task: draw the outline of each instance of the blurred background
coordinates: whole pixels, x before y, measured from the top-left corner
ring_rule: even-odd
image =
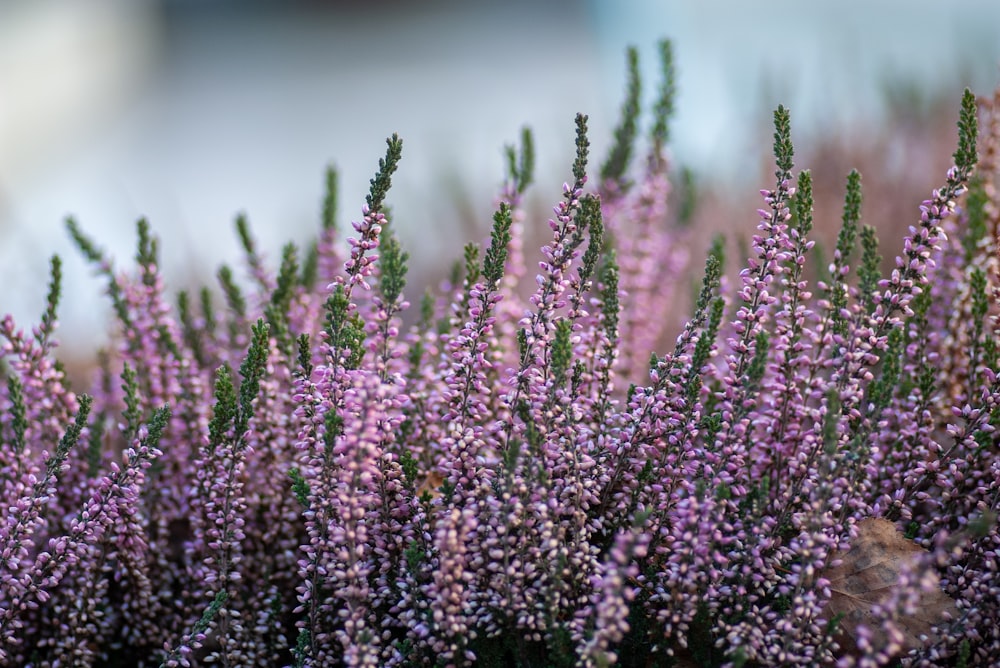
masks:
[[[779,102],[791,107],[798,165],[812,167],[831,228],[838,218],[843,178],[856,165],[866,177],[866,217],[883,227],[904,226],[950,163],[960,91],[965,86],[986,95],[1000,82],[1000,1],[964,0],[960,5],[929,0],[844,0],[836,3],[633,0],[380,1],[228,0],[0,0],[0,313],[12,312],[23,327],[34,325],[43,310],[49,255],[62,255],[66,274],[60,337],[67,355],[82,353],[103,342],[109,313],[102,287],[68,243],[63,221],[69,213],[124,266],[133,256],[135,220],[145,215],[160,238],[165,272],[174,289],[210,279],[219,264],[240,262],[232,221],[242,210],[273,261],[286,240],[305,242],[318,228],[324,167],[333,163],[341,172],[340,222],[356,220],[387,136],[396,131],[404,138],[404,156],[389,199],[400,239],[412,254],[412,283],[434,282],[467,240],[482,239],[504,171],[503,145],[515,141],[523,124],[535,129],[539,175],[528,202],[546,215],[570,174],[574,113],[589,113],[595,165],[604,158],[624,90],[626,45],[640,47],[648,101],[656,90],[656,41],[665,36],[674,41],[679,93],[671,147],[676,164],[690,169],[699,195],[695,218],[700,245],[714,229],[752,233],[759,188],[769,184],[770,113]],[[901,208],[879,208],[881,189]],[[885,255],[895,254],[896,240],[887,241]]]

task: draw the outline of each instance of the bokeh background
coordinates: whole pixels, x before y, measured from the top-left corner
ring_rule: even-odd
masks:
[[[35,323],[43,308],[49,255],[62,255],[66,273],[61,336],[66,356],[80,355],[103,343],[109,317],[100,284],[68,242],[62,222],[69,213],[122,264],[131,261],[136,218],[147,216],[160,238],[165,272],[175,288],[210,279],[221,262],[240,262],[232,221],[242,210],[273,260],[286,240],[306,241],[318,227],[324,168],[333,163],[341,172],[340,221],[356,219],[387,136],[396,131],[404,138],[404,158],[389,199],[399,237],[412,254],[412,284],[436,281],[465,242],[483,237],[503,174],[503,148],[528,124],[537,134],[538,178],[528,203],[544,215],[570,174],[574,113],[589,113],[594,156],[604,157],[624,90],[626,45],[639,46],[650,100],[657,82],[655,42],[664,36],[673,39],[680,86],[671,146],[676,165],[690,169],[698,195],[692,244],[701,246],[715,229],[746,237],[756,223],[757,189],[769,183],[770,112],[779,102],[791,107],[799,165],[813,167],[827,237],[837,219],[844,175],[858,165],[866,178],[866,220],[880,225],[889,257],[898,245],[891,232],[909,224],[915,207],[948,167],[961,88],[987,95],[1000,81],[1000,1],[844,0],[833,2],[714,0],[383,1],[223,0],[0,0],[0,313],[12,312],[23,327]]]

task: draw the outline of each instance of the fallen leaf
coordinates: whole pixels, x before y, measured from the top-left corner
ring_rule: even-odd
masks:
[[[892,522],[879,518],[866,518],[857,524],[857,535],[848,551],[835,553],[831,559],[842,561],[839,565],[825,569],[821,576],[830,581],[831,595],[827,610],[831,618],[839,614],[843,616],[838,626],[837,642],[849,655],[857,652],[857,627],[863,623],[871,632],[871,641],[876,650],[884,647],[888,640],[872,610],[873,606],[886,600],[899,584],[901,570],[926,551],[897,530]],[[904,652],[922,646],[925,641],[920,637],[933,638],[932,627],[958,615],[954,601],[936,586],[931,592],[922,592],[916,615],[895,621],[903,636]]]
[[[416,491],[417,499],[421,498],[426,491],[432,498],[436,498],[442,495],[439,489],[444,482],[444,477],[436,471],[431,470],[426,476]]]

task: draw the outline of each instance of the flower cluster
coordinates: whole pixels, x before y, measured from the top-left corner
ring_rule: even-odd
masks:
[[[88,394],[72,389],[54,353],[61,272],[57,258],[42,323],[26,334],[7,316],[0,326],[0,666],[536,666],[993,665],[1000,653],[1000,189],[1000,101],[963,97],[954,163],[920,209],[891,271],[883,276],[874,228],[863,224],[860,174],[847,175],[843,223],[828,265],[817,261],[811,175],[795,169],[789,111],[775,111],[775,179],[763,190],[757,230],[736,281],[727,280],[722,242],[712,245],[700,285],[688,284],[686,233],[672,210],[668,131],[674,92],[670,46],[660,50],[663,74],[647,142],[641,142],[637,52],[629,51],[629,87],[612,151],[592,183],[586,115],[576,117],[576,157],[549,226],[533,285],[521,285],[526,270],[524,193],[533,180],[531,132],[509,154],[487,250],[472,246],[439,293],[429,291],[411,319],[405,294],[408,257],[396,239],[385,199],[402,155],[402,140],[391,136],[352,236],[340,239],[335,171],[328,172],[321,235],[304,253],[289,244],[273,272],[242,216],[236,226],[246,252],[249,289],[224,266],[216,289],[169,298],[159,273],[157,241],[140,220],[134,270],[122,271],[70,220],[69,232],[105,281],[117,316],[114,337]],[[869,539],[870,518],[883,518],[908,552],[883,594],[843,581]],[[692,290],[696,298],[687,323],[675,321],[678,306]],[[926,613],[928,596],[938,602],[916,632],[907,618]]]

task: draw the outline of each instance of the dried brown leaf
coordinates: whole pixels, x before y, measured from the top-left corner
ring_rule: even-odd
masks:
[[[837,642],[847,654],[857,652],[857,627],[862,623],[871,630],[871,641],[876,650],[887,645],[887,638],[872,610],[873,606],[885,601],[899,584],[901,570],[914,562],[925,550],[899,532],[892,522],[879,518],[866,518],[857,524],[857,535],[848,551],[834,554],[832,560],[840,560],[840,565],[828,567],[821,575],[830,581],[832,594],[827,610],[829,616],[843,615],[838,627]],[[933,591],[922,593],[916,615],[895,621],[903,636],[904,651],[923,646],[925,638],[933,637],[932,627],[957,615],[957,610],[952,599],[937,587]],[[936,574],[932,574],[936,583]]]
[[[441,496],[440,487],[444,482],[444,477],[436,471],[431,469],[418,487],[416,491],[417,498],[421,498],[424,493],[428,493],[433,499]]]

